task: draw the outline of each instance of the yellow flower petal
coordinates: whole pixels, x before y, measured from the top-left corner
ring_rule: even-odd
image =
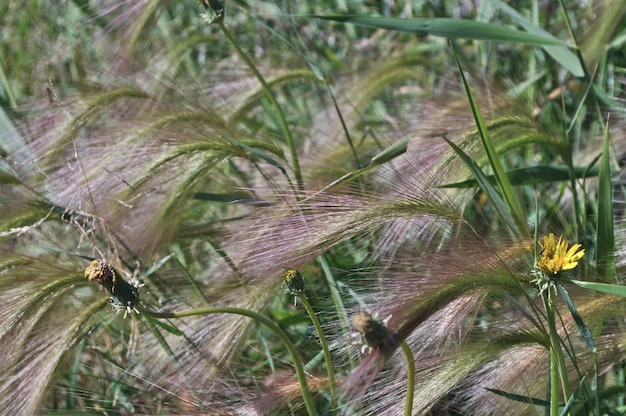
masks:
[[[581,248],[581,244],[575,244],[568,248],[568,242],[563,240],[561,235],[556,241],[554,234],[550,233],[549,235],[545,236],[542,243],[540,242],[542,249],[539,257],[537,261],[537,265],[544,273],[557,275],[561,270],[569,270],[574,268],[578,265],[578,261],[584,256],[585,250]]]

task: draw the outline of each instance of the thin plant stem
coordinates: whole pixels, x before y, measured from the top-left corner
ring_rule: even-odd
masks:
[[[546,315],[548,320],[550,343],[551,398],[550,402],[551,416],[559,416],[559,385],[561,385],[563,390],[563,394],[566,400],[570,397],[571,393],[565,359],[561,347],[561,343],[556,326],[556,310],[554,298],[556,291],[549,287],[543,294],[543,299],[546,310]]]
[[[331,400],[331,409],[333,415],[337,414],[336,384],[334,374],[334,368],[330,352],[327,341],[320,323],[315,313],[303,292],[299,292],[297,296],[302,302],[306,310],[316,329],[323,353],[327,370]]]
[[[412,412],[413,404],[414,391],[415,377],[415,363],[413,354],[410,348],[405,342],[401,342],[400,347],[406,356],[407,364],[407,388],[406,403],[404,415],[407,416],[411,416]]]
[[[550,353],[550,416],[559,416],[559,372],[558,359],[555,350],[551,346]]]
[[[322,255],[317,258],[318,263],[322,269],[327,282],[331,298],[334,304],[335,309],[341,321],[343,321],[342,329],[344,336],[348,336],[350,331],[345,328],[350,328],[350,325],[347,312],[346,312],[341,295],[338,289],[337,282],[334,277],[329,264],[326,258],[326,255]]]
[[[164,319],[181,318],[191,316],[200,316],[219,313],[240,315],[249,317],[265,325],[280,338],[291,355],[305,405],[310,416],[317,416],[315,405],[308,387],[303,367],[295,347],[285,332],[272,321],[268,318],[253,311],[245,309],[234,307],[219,306],[195,309],[179,312],[158,312],[147,309],[138,303],[135,308],[141,313],[152,318]]]
[[[216,22],[225,36],[234,48],[237,54],[245,63],[253,73],[262,86],[267,96],[276,112],[290,153],[293,168],[299,192],[304,189],[303,180],[298,158],[293,138],[282,109],[278,103],[271,89],[262,75],[258,70],[254,64],[239,46],[226,28],[222,19],[217,19]]]

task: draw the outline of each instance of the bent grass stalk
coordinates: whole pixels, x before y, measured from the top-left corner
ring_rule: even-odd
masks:
[[[302,395],[309,415],[313,416],[317,416],[315,405],[308,387],[304,370],[301,362],[295,347],[285,332],[272,321],[268,318],[253,311],[245,309],[234,307],[219,306],[195,309],[179,312],[158,312],[147,309],[138,303],[135,308],[141,313],[152,318],[163,319],[181,318],[191,316],[201,316],[220,313],[223,314],[232,314],[244,316],[251,318],[263,324],[276,334],[284,344],[292,358]]]
[[[413,354],[410,348],[405,342],[401,342],[400,347],[406,356],[407,364],[407,388],[406,403],[404,415],[407,416],[412,416],[413,400],[414,393],[415,375],[415,363]]]
[[[303,292],[299,292],[297,295],[302,302],[317,331],[320,342],[323,352],[327,370],[331,400],[331,407],[333,416],[337,414],[336,385],[334,374],[334,369],[332,359],[324,333],[320,323],[315,313]]]

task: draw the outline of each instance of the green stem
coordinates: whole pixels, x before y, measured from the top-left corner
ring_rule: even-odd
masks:
[[[413,404],[414,391],[415,377],[415,366],[414,357],[410,348],[405,342],[400,343],[400,347],[403,351],[406,357],[407,361],[407,388],[406,403],[404,415],[407,416],[411,416],[412,412]]]
[[[559,416],[559,372],[558,359],[555,352],[553,348],[551,348],[550,353],[550,416]]]
[[[571,392],[566,364],[562,349],[560,340],[556,325],[556,308],[554,298],[556,291],[549,287],[543,294],[543,300],[545,305],[549,328],[550,346],[551,396],[550,404],[551,416],[559,416],[559,385],[562,385],[563,393],[565,400],[569,399]]]
[[[322,269],[327,282],[332,300],[334,304],[335,310],[340,320],[343,324],[341,326],[344,337],[349,337],[351,325],[339,291],[337,282],[334,277],[331,269],[324,253],[317,258],[318,263]],[[350,365],[354,367],[357,360],[355,356],[350,361]]]
[[[279,337],[286,347],[292,357],[297,377],[301,387],[301,392],[309,415],[313,416],[317,416],[315,405],[310,393],[303,367],[295,347],[284,331],[268,318],[253,311],[240,308],[221,306],[194,309],[181,312],[157,312],[149,310],[137,303],[136,307],[139,312],[147,316],[160,319],[167,319],[206,315],[218,313],[242,315],[249,317],[265,325]]]
[[[302,191],[304,188],[302,175],[296,150],[294,141],[283,112],[274,95],[271,89],[263,77],[254,64],[237,44],[235,40],[227,30],[222,20],[217,18],[216,22],[228,40],[234,48],[239,57],[242,59],[253,73],[264,89],[267,97],[270,101],[276,112],[288,147],[290,152],[293,168],[296,179],[298,190]]]
[[[298,293],[298,297],[302,302],[317,331],[321,346],[323,351],[328,377],[331,400],[331,407],[333,416],[337,414],[336,389],[336,384],[334,374],[334,368],[329,348],[320,323],[316,315],[306,297],[302,292]]]

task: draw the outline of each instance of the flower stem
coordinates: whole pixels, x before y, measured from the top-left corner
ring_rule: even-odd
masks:
[[[277,115],[288,147],[290,152],[293,168],[296,179],[298,190],[302,191],[304,188],[302,175],[296,150],[294,141],[283,112],[272,91],[262,75],[258,70],[254,64],[239,46],[224,25],[223,20],[217,19],[215,22],[219,25],[220,29],[234,48],[239,57],[243,60],[261,84]]]
[[[334,374],[334,368],[332,360],[327,341],[320,323],[316,315],[306,297],[302,292],[298,293],[298,297],[302,302],[306,310],[316,329],[320,342],[323,351],[328,377],[331,400],[331,407],[333,416],[337,414],[336,389],[336,384]]]
[[[234,307],[219,306],[195,309],[179,312],[157,312],[147,309],[138,303],[135,308],[141,313],[147,316],[160,319],[180,318],[190,316],[199,316],[219,313],[240,315],[249,317],[265,325],[279,337],[286,347],[292,358],[303,398],[309,415],[312,416],[317,416],[315,405],[310,393],[303,367],[295,347],[284,331],[268,318],[253,311],[245,309]]]
[[[559,416],[559,372],[558,359],[555,352],[553,348],[551,348],[550,353],[550,416]]]
[[[567,368],[564,357],[558,332],[556,326],[556,308],[554,299],[555,293],[555,289],[549,287],[543,294],[543,299],[546,310],[549,328],[550,346],[550,369],[551,385],[550,412],[551,416],[559,416],[559,385],[561,385],[563,390],[563,395],[567,401],[571,394],[570,389]]]
[[[403,351],[406,357],[407,361],[407,388],[406,403],[404,415],[407,416],[411,416],[412,412],[413,404],[414,389],[415,377],[415,366],[414,357],[410,348],[405,342],[400,343],[400,347]]]

